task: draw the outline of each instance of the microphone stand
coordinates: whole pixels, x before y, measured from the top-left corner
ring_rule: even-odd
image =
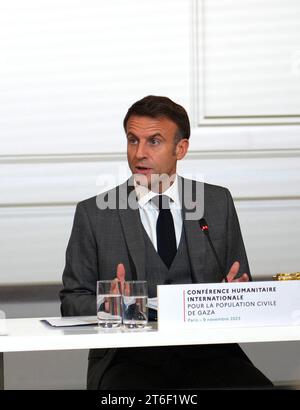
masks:
[[[211,240],[211,237],[210,237],[208,225],[204,217],[199,220],[199,224],[200,228],[207,238],[208,241],[215,258],[217,262],[218,267],[222,275],[222,278],[226,281],[224,282],[228,282],[227,277],[221,264],[217,254],[214,246]]]

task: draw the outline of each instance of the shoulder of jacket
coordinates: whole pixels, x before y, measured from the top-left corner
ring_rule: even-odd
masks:
[[[108,200],[112,200],[113,204],[117,200],[119,195],[120,189],[124,188],[125,187],[127,193],[127,180],[126,182],[113,188],[81,201],[77,203],[77,208],[81,209],[83,208],[88,211],[92,211],[101,210],[101,205],[102,203],[106,203]]]
[[[185,183],[191,184],[196,186],[197,185],[203,187],[206,193],[218,193],[216,192],[222,193],[229,192],[228,188],[218,185],[208,183],[201,181],[194,180],[182,177],[181,176],[183,185]]]

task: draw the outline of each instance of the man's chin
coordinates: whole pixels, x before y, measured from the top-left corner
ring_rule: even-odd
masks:
[[[135,172],[134,174],[133,172],[133,176],[135,180],[135,181],[137,184],[142,186],[149,187],[151,184],[151,175],[153,174],[147,174],[139,173]]]
[[[176,175],[176,174],[170,176],[167,174],[160,174],[150,173],[144,174],[138,173],[134,173],[133,175],[136,182],[138,184],[142,186],[146,187],[153,192],[163,192],[171,186],[175,179]]]

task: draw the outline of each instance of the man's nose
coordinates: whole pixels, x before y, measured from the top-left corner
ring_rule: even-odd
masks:
[[[136,158],[140,159],[148,157],[147,156],[147,148],[145,143],[141,142],[140,142],[137,147],[136,156]]]

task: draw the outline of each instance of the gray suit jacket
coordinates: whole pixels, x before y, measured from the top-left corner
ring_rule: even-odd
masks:
[[[66,263],[63,275],[63,289],[60,294],[61,300],[61,312],[63,316],[96,315],[96,281],[102,279],[113,279],[116,275],[116,268],[118,263],[124,263],[126,272],[126,278],[146,279],[143,232],[138,209],[126,209],[127,200],[134,193],[132,183],[127,182],[108,192],[81,202],[77,206],[72,230],[66,253]],[[250,273],[247,258],[236,212],[230,192],[225,188],[179,178],[181,187],[186,187],[185,183],[192,188],[191,192],[183,196],[182,210],[188,251],[191,264],[193,282],[202,283],[220,282],[222,277],[217,264],[206,237],[199,228],[199,219],[204,216],[209,226],[210,236],[225,272],[228,272],[233,262],[237,260],[241,263],[240,273]],[[101,376],[115,354],[115,349],[99,349],[90,351],[89,359],[99,358],[99,366],[88,374],[88,386],[97,388]],[[191,214],[192,202],[197,200],[199,217],[195,220],[186,220],[186,215]],[[116,209],[99,209],[99,205],[109,199],[113,201]],[[197,198],[196,191],[201,194]]]

